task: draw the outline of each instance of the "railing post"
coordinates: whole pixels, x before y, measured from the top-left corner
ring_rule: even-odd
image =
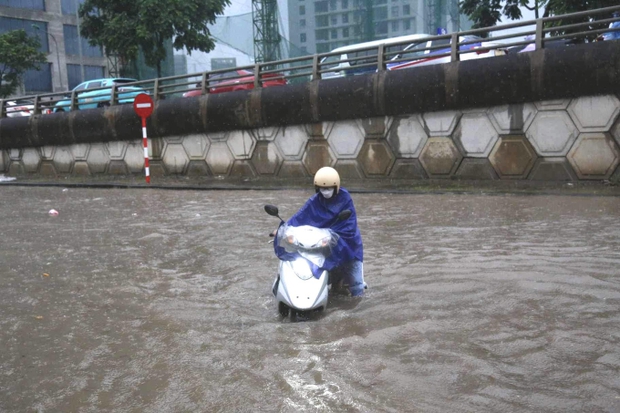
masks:
[[[536,21],[536,33],[535,46],[536,50],[540,50],[544,47],[543,36],[543,19],[539,19],[537,20]]]
[[[36,95],[34,99],[33,106],[33,115],[38,115],[41,113],[40,108],[40,99],[39,95]]]
[[[385,70],[385,55],[384,57],[385,52],[385,48],[384,44],[380,44],[378,47],[378,53],[377,57],[378,59],[377,66],[377,70],[380,72]]]
[[[451,62],[454,62],[459,61],[459,56],[458,52],[459,48],[459,38],[458,33],[452,33],[451,36]]]
[[[74,89],[71,93],[71,98],[70,111],[78,110],[76,109],[78,108],[77,101],[77,94],[75,90]]]
[[[117,98],[117,84],[115,83],[112,84],[110,99],[110,105],[112,106],[116,104]]]
[[[201,87],[201,93],[202,95],[207,94],[209,89],[207,84],[208,82],[209,77],[208,76],[208,72],[203,72],[202,76]]]
[[[260,63],[256,63],[254,69],[254,88],[257,89],[261,87],[262,87],[261,81],[260,79],[261,75],[260,70]]]
[[[318,55],[314,54],[316,55],[313,55],[312,74],[312,80],[320,80],[321,78],[321,74],[319,71],[319,62]]]
[[[0,118],[2,118],[6,117],[5,105],[5,101],[6,100],[0,99]]]
[[[159,99],[159,78],[156,78],[154,82],[153,100],[156,101]]]

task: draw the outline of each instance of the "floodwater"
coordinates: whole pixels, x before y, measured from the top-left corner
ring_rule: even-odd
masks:
[[[0,412],[582,412],[620,412],[620,201],[616,197],[574,196],[353,194],[365,247],[365,271],[369,289],[362,300],[334,294],[326,311],[307,322],[280,318],[270,290],[277,263],[266,236],[278,223],[261,209],[265,203],[278,204],[285,219],[304,202],[310,191],[195,191],[140,189],[84,189],[1,187],[0,194]],[[56,218],[47,214],[52,207],[60,212]]]

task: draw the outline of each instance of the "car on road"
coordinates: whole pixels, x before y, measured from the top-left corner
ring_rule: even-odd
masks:
[[[242,69],[233,70],[209,75],[208,88],[208,93],[221,93],[242,90],[249,90],[254,89],[255,76],[253,71]],[[286,85],[288,83],[283,74],[277,73],[265,73],[261,75],[262,88],[269,87]],[[196,88],[184,93],[182,97],[200,96],[202,85],[200,81],[196,86]]]
[[[388,70],[397,70],[422,66],[447,63],[451,62],[451,38],[441,38],[432,40],[424,40],[410,44],[404,48],[403,52],[396,55],[385,65]],[[459,43],[467,42],[468,43],[459,45],[459,60],[463,61],[502,55],[506,55],[506,51],[500,44],[486,41],[480,37],[471,35],[459,36]],[[412,59],[396,62],[393,61],[401,59]],[[432,46],[435,49],[429,50]],[[447,53],[449,55],[442,56]]]
[[[145,89],[129,84],[139,81],[131,78],[105,78],[91,80],[81,83],[72,90],[76,92],[77,106],[78,109],[88,109],[104,107],[110,105],[112,87],[116,85],[116,99],[119,104],[129,104],[133,103],[135,96],[141,93],[147,93]],[[58,112],[69,111],[71,106],[71,94],[57,102],[54,106],[53,111]]]
[[[28,117],[32,115],[34,108],[34,101],[29,99],[24,99],[20,100],[5,101],[5,112],[7,117]]]

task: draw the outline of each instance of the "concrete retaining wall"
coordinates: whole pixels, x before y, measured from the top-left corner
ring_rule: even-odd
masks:
[[[159,101],[148,123],[152,176],[165,175],[236,177],[307,177],[323,165],[334,165],[344,177],[367,179],[420,179],[531,180],[560,181],[609,179],[618,168],[620,153],[620,42],[610,41],[389,72],[254,90]],[[0,171],[15,176],[32,174],[46,176],[116,174],[143,174],[140,121],[129,104],[105,108],[0,120]]]
[[[609,179],[618,168],[620,161],[620,99],[614,94],[449,111],[432,112],[291,126],[270,127],[245,130],[190,134],[149,140],[152,176],[164,175],[235,177],[269,177],[292,178],[311,176],[321,166],[332,165],[346,178],[432,179],[521,180],[564,181]],[[0,170],[14,176],[37,174],[44,176],[115,174],[142,174],[144,158],[141,140],[135,140],[3,150],[0,159]]]

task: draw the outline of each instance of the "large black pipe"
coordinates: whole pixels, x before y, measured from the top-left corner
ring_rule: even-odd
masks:
[[[249,91],[241,91],[159,101],[149,121],[149,137],[160,137],[282,125],[304,124],[349,119],[401,115],[405,114],[539,101],[620,92],[620,42],[611,41],[562,47],[517,54],[359,76],[324,80]],[[36,116],[28,118],[0,118],[0,149],[141,139],[140,121],[130,104],[106,108]]]

